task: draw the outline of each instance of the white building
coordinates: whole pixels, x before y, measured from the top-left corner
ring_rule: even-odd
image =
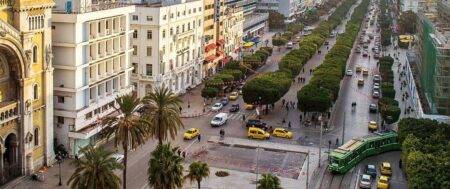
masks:
[[[288,19],[290,19],[297,14],[298,14],[302,11],[302,7],[301,1],[304,1],[302,0],[260,0],[257,6],[257,8],[258,12],[263,13],[267,13],[270,11],[276,11],[282,14]]]
[[[74,0],[57,0],[53,10],[52,25],[52,34],[54,58],[54,98],[55,134],[58,144],[63,144],[71,155],[77,155],[79,149],[89,144],[96,144],[99,139],[98,135],[101,128],[98,123],[98,119],[114,112],[115,98],[131,92],[132,88],[130,80],[130,75],[133,68],[130,63],[130,55],[132,51],[129,39],[132,32],[129,26],[129,14],[135,11],[135,7],[123,4]]]
[[[225,55],[231,56],[235,60],[240,58],[240,48],[242,47],[243,43],[244,18],[243,11],[243,7],[234,5],[227,5],[227,7],[225,10],[224,15],[227,19],[224,19],[224,51]]]
[[[184,93],[187,88],[200,84],[203,77],[202,70],[202,65],[204,58],[202,42],[203,34],[203,0],[176,0],[174,1],[165,1],[154,4],[147,3],[136,6],[136,12],[132,14],[131,27],[134,31],[133,36],[131,41],[133,49],[132,62],[134,68],[132,76],[133,83],[139,97],[143,97],[148,92],[156,87],[164,85],[168,87],[176,93]]]

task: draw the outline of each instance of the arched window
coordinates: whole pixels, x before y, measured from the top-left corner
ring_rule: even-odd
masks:
[[[38,85],[36,84],[34,84],[33,89],[33,97],[35,100],[38,99]]]
[[[39,130],[40,129],[36,128],[34,130],[34,142],[35,146],[38,146],[39,144]]]
[[[36,45],[34,46],[33,47],[33,54],[32,52],[33,58],[32,56],[33,59],[33,63],[36,63],[37,61],[38,53],[38,49]]]

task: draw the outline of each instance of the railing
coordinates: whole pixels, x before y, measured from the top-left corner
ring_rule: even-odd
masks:
[[[12,101],[10,102],[4,102],[0,103],[0,124],[3,124],[10,121],[15,119],[19,117],[18,102]]]
[[[92,12],[106,10],[117,8],[119,8],[129,6],[133,6],[128,3],[116,2],[104,2],[100,1],[102,2],[97,2],[96,4],[92,4],[89,6],[82,7],[78,8],[78,10],[74,8],[71,10],[53,10],[54,13],[58,13],[75,14],[79,14]]]
[[[21,41],[20,40],[20,32],[12,26],[4,21],[2,20],[0,20],[0,30],[4,31],[5,32],[10,35],[17,40]],[[0,35],[2,35],[1,32]]]

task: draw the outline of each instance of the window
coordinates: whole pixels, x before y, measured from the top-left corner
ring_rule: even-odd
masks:
[[[198,8],[200,12],[202,9],[201,7]]]
[[[132,15],[132,20],[137,21],[138,19],[138,15]]]
[[[184,15],[186,15],[186,11],[184,9],[183,14]]]
[[[57,99],[58,103],[65,103],[65,97],[61,96],[58,96]]]
[[[185,32],[185,25],[183,23],[182,28],[182,32]]]
[[[179,26],[177,26],[176,29],[176,34],[180,33],[179,32]]]
[[[152,48],[153,47],[149,46],[147,48],[147,56],[152,56]]]
[[[188,30],[192,29],[190,27],[190,23],[188,23],[187,28],[188,26]]]
[[[36,101],[38,98],[38,85],[36,84],[34,84],[33,89],[33,97]]]
[[[57,123],[62,124],[64,124],[64,117],[60,116],[57,116]]]
[[[40,129],[36,128],[34,130],[34,142],[35,146],[39,146],[39,130]]]
[[[164,29],[162,32],[162,37],[165,38],[166,32]]]
[[[135,45],[133,45],[133,55],[137,55],[137,46]]]
[[[174,18],[172,17],[174,16],[172,12],[170,15],[170,18]]]
[[[189,9],[188,14],[191,14],[191,9]]]
[[[163,20],[166,20],[166,15],[163,15]]]
[[[152,76],[152,65],[150,64],[146,64],[146,75],[148,76]]]
[[[147,16],[147,21],[153,21],[153,17],[151,16]]]
[[[177,17],[181,16],[180,15],[180,12],[177,12]]]
[[[34,44],[32,51],[32,59],[34,60],[31,60],[35,63],[37,63],[38,51],[38,47],[35,45]]]
[[[133,34],[133,38],[135,38],[135,40],[138,36],[138,31],[136,30],[134,30]]]
[[[170,35],[173,35],[173,28],[171,26],[170,31]]]
[[[90,113],[85,114],[85,119],[88,120],[88,119],[92,118],[92,112],[88,112]]]
[[[137,73],[138,65],[137,63],[132,63],[133,68],[132,73],[136,74]]]
[[[152,39],[152,30],[147,30],[147,39]]]

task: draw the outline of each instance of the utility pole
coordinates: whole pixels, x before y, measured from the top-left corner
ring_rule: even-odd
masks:
[[[306,181],[306,189],[309,189],[309,170],[310,156],[310,152],[308,148],[307,155],[307,166]]]
[[[345,130],[345,126],[346,122],[345,124],[346,118],[346,114],[344,110],[343,123],[343,128],[342,135],[341,144],[342,146],[344,142]]]
[[[258,172],[259,172],[258,168],[259,154],[259,144],[258,147],[256,149],[256,177],[255,188],[257,188],[258,184]]]
[[[318,167],[322,166],[321,165],[321,151],[322,143],[323,127],[323,121],[322,114],[321,114],[318,119],[319,119],[320,123],[320,132],[319,147],[319,158]]]

